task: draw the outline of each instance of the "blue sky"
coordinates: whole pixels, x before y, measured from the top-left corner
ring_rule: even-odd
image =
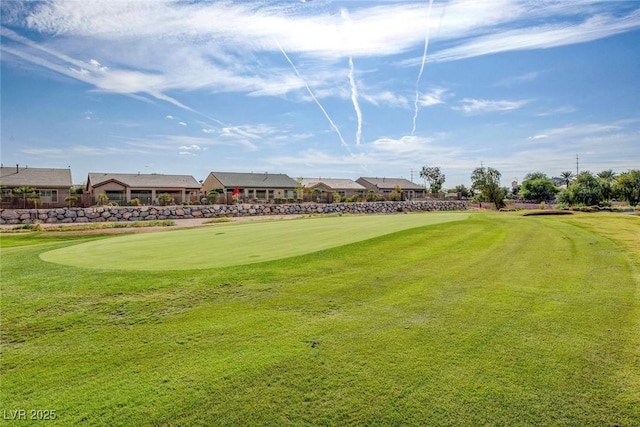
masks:
[[[541,0],[397,1],[159,1],[75,1],[1,2],[1,122],[2,164],[42,167],[71,167],[75,184],[84,182],[88,172],[190,174],[200,181],[213,171],[285,173],[292,177],[357,178],[361,176],[402,177],[423,183],[418,174],[423,165],[438,166],[447,177],[444,188],[470,183],[471,171],[482,164],[500,170],[503,186],[538,170],[557,177],[564,170],[576,171],[576,154],[581,170],[622,172],[640,166],[640,2],[636,1]]]

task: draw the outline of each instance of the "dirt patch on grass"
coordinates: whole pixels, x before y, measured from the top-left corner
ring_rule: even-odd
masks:
[[[269,216],[259,216],[229,217],[230,221],[215,223],[211,223],[211,218],[176,219],[172,221],[176,224],[171,226],[128,227],[118,228],[109,228],[83,229],[74,230],[74,227],[78,228],[89,225],[110,224],[106,222],[104,223],[40,223],[41,226],[47,234],[82,235],[126,234],[129,233],[145,233],[199,227],[205,227],[214,226],[231,222],[240,222],[293,219],[302,217],[306,215],[271,215]],[[19,225],[14,224],[5,224],[1,226],[4,233],[10,233],[12,229]],[[36,230],[32,231],[24,230],[16,230],[16,233],[37,232]]]

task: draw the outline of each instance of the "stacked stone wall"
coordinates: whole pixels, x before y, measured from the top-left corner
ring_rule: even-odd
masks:
[[[61,223],[81,223],[115,221],[130,221],[153,220],[207,218],[250,216],[330,214],[334,213],[355,214],[387,214],[403,212],[436,211],[446,211],[467,210],[467,203],[463,201],[449,201],[436,200],[432,201],[374,202],[319,204],[308,203],[296,204],[252,204],[218,205],[160,206],[136,206],[126,207],[108,206],[85,208],[27,209],[0,209],[0,224]]]

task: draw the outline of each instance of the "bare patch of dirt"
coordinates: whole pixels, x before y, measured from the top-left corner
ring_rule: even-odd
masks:
[[[231,222],[244,222],[263,220],[281,220],[298,218],[305,215],[271,215],[267,216],[254,216],[230,217],[230,222],[207,223],[211,218],[174,219],[175,225],[171,226],[135,227],[113,228],[99,228],[87,230],[73,230],[74,227],[80,227],[93,224],[105,224],[103,223],[42,223],[41,225],[47,232],[52,234],[79,235],[123,234],[156,232],[207,226],[215,226],[221,224],[227,224]],[[10,230],[18,225],[16,224],[6,224],[1,227],[6,230]],[[54,229],[64,226],[65,230],[58,231]]]

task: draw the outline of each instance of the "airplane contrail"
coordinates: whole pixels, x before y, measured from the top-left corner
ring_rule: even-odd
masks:
[[[328,114],[317,98],[312,91],[305,79],[301,75],[289,57],[281,46],[279,42],[275,40],[278,47],[283,55],[292,67],[297,76],[302,80],[308,92],[323,113],[326,118],[329,122],[332,127],[337,134],[343,146],[352,154],[342,135],[340,131]]]
[[[353,62],[352,57],[349,57],[349,64],[350,68],[349,75],[349,80],[351,88],[351,97],[356,114],[357,118],[356,144],[358,147],[361,143],[362,129],[362,115],[359,104],[358,99],[358,92],[356,83],[354,77],[354,66]]]
[[[416,83],[416,91],[414,104],[414,108],[413,125],[411,135],[415,135],[416,126],[416,122],[419,108],[418,104],[419,100],[419,85],[423,72],[427,56],[428,47],[429,41],[429,37],[431,22],[431,12],[432,8],[433,0],[429,0],[428,17],[428,21],[424,47],[421,65]]]

